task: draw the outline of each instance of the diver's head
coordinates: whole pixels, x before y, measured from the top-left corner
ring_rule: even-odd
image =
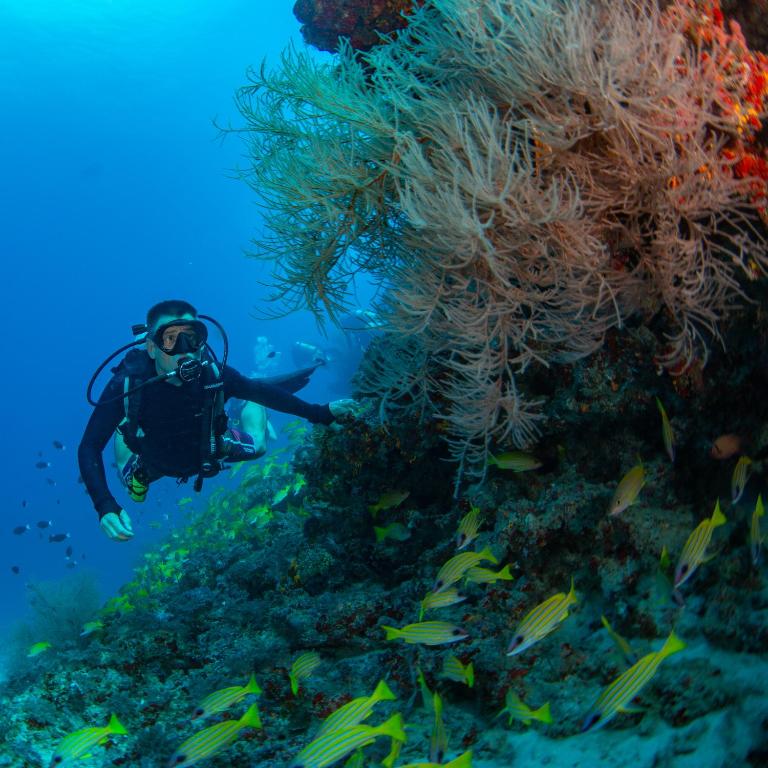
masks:
[[[146,339],[146,351],[155,362],[157,374],[166,374],[176,371],[180,361],[187,359],[199,360],[208,335],[206,325],[197,318],[197,311],[191,304],[182,300],[166,300],[155,305],[148,311],[146,325],[148,329]],[[182,383],[175,379],[168,379],[174,383]]]

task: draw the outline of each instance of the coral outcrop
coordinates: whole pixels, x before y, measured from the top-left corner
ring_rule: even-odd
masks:
[[[761,396],[767,374],[768,344],[761,301],[729,329],[728,353],[716,352],[712,367],[685,388],[646,365],[657,342],[641,325],[588,360],[562,367],[549,381],[549,430],[535,450],[543,466],[523,474],[492,467],[485,483],[455,500],[440,422],[423,425],[402,414],[385,431],[376,416],[376,402],[347,428],[299,433],[285,463],[279,455],[240,471],[237,490],[217,494],[143,561],[133,580],[100,610],[102,629],[85,636],[64,627],[51,651],[29,660],[20,655],[0,699],[0,766],[31,768],[45,764],[63,734],[118,714],[129,733],[100,746],[95,765],[155,766],[164,763],[183,739],[203,726],[189,716],[201,699],[216,689],[245,683],[252,671],[259,681],[262,730],[245,732],[227,752],[211,759],[209,765],[288,765],[326,716],[354,697],[368,695],[383,677],[397,697],[383,712],[402,712],[410,728],[398,764],[427,759],[434,714],[424,706],[423,685],[442,694],[450,755],[472,748],[474,768],[526,765],[578,766],[762,766],[767,753],[765,697],[768,597],[764,566],[751,563],[748,523],[758,492],[766,493],[765,469],[759,460],[738,505],[728,501],[735,456],[725,462],[711,457],[711,441],[724,431],[740,434],[756,458],[766,443],[767,404]],[[425,618],[450,621],[467,631],[471,638],[452,646],[413,646],[386,640],[382,626],[413,623],[440,566],[456,553],[457,524],[473,504],[482,512],[479,536],[470,549],[489,547],[501,565],[510,564],[515,580],[484,584],[458,583],[466,601],[428,612]],[[603,615],[640,655],[656,649],[672,628],[687,643],[642,692],[635,713],[623,714],[598,733],[579,734],[583,718],[598,693],[628,666],[600,622]],[[688,536],[719,497],[728,522],[719,530],[707,561],[675,600],[661,552],[666,548],[673,566]],[[566,588],[573,577],[578,602],[560,628],[519,656],[504,656],[515,626],[539,601]],[[641,458],[648,478],[636,502],[616,518],[606,512],[619,477]],[[554,723],[530,727],[497,716],[510,689],[532,706],[550,702]],[[322,664],[293,696],[287,674],[292,659],[306,651],[319,652]],[[475,667],[474,687],[443,678],[444,659],[452,654]],[[663,400],[675,432],[675,463],[665,454],[655,396]],[[373,525],[400,522],[409,535],[377,542]],[[376,765],[389,751],[388,742],[365,749],[366,765]]]
[[[268,233],[256,243],[259,254],[276,262],[276,294],[297,307],[310,306],[320,318],[335,318],[346,308],[351,275],[365,271],[381,284],[379,313],[392,338],[364,369],[360,388],[384,399],[383,415],[403,409],[449,424],[444,434],[461,471],[482,476],[490,451],[534,443],[543,421],[542,399],[531,385],[534,370],[567,363],[600,349],[611,331],[640,316],[661,342],[656,359],[676,374],[705,365],[710,350],[720,342],[723,322],[744,302],[748,284],[765,274],[768,167],[761,130],[768,103],[768,59],[749,50],[737,28],[730,29],[715,3],[680,0],[660,12],[653,1],[634,4],[549,0],[440,1],[415,10],[408,26],[389,44],[375,47],[365,56],[346,47],[332,64],[318,64],[302,54],[287,53],[278,72],[261,72],[238,94],[254,161],[246,176],[262,200]]]
[[[381,36],[407,26],[407,15],[423,3],[409,0],[379,0],[375,3],[368,0],[297,0],[294,6],[294,13],[302,25],[301,31],[305,41],[323,51],[337,52],[341,38],[346,38],[354,49],[365,51],[383,40]],[[764,23],[768,10],[767,0],[723,0],[722,6],[726,16],[736,21],[741,25],[750,48],[768,53],[768,26]]]
[[[306,42],[324,51],[335,52],[339,49],[341,39],[346,39],[356,50],[365,51],[378,44],[392,33],[407,26],[407,17],[415,7],[422,5],[423,0],[297,0],[293,9],[294,15],[302,23],[301,32]]]

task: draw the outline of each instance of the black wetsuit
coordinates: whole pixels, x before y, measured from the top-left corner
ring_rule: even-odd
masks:
[[[177,386],[164,380],[146,385],[142,391],[138,422],[143,433],[141,459],[155,474],[186,478],[197,473],[200,466],[201,417],[204,402],[202,384],[198,382]],[[100,518],[111,512],[119,513],[122,509],[109,490],[106,479],[102,453],[116,429],[126,416],[122,396],[125,377],[119,366],[101,396],[98,402],[112,401],[95,408],[88,422],[78,450],[78,458],[81,476]],[[334,420],[328,405],[310,404],[293,395],[290,390],[269,381],[248,378],[229,366],[225,366],[222,375],[225,399],[236,398],[258,403],[272,409],[304,418],[313,423],[331,424]],[[145,352],[147,361],[147,378],[155,375],[154,364]]]

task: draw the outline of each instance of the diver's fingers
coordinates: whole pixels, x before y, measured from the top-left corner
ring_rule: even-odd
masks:
[[[329,402],[329,408],[333,417],[337,418],[349,415],[350,416],[355,416],[361,410],[361,404],[353,399],[347,398]]]
[[[126,541],[133,537],[133,532],[130,528],[130,519],[123,510],[119,516],[115,513],[108,513],[101,519],[100,524],[102,529],[110,539],[118,541]],[[121,520],[123,514],[127,519],[128,527],[125,526]]]
[[[119,517],[119,521],[123,529],[120,533],[131,535],[133,535],[131,520],[129,515],[125,510],[121,510]]]

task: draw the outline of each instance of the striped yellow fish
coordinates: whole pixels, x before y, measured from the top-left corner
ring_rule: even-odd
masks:
[[[745,489],[751,473],[752,460],[747,455],[742,455],[738,459],[733,472],[731,482],[731,488],[732,504],[738,503]]]
[[[496,456],[490,454],[488,458],[488,463],[496,466],[501,469],[519,472],[531,471],[541,467],[542,463],[538,458],[531,454],[521,451],[509,451]]]
[[[43,641],[35,643],[29,648],[27,653],[27,657],[30,658],[34,657],[44,652],[53,646],[49,641]]]
[[[376,516],[378,512],[397,507],[410,496],[410,491],[393,490],[382,494],[374,504],[368,505],[368,509],[372,516]]]
[[[672,463],[675,459],[675,453],[674,436],[670,422],[666,412],[659,398],[655,397],[656,403],[661,416],[662,424],[662,436],[664,447]]]
[[[481,584],[494,583],[499,580],[514,580],[514,576],[510,572],[510,565],[506,564],[501,570],[497,571],[478,566],[474,566],[468,569],[465,574],[465,583],[469,582]]]
[[[236,739],[241,730],[248,728],[262,728],[257,706],[254,702],[239,720],[227,720],[208,727],[195,734],[184,742],[172,756],[168,764],[168,768],[173,768],[177,766],[189,766],[214,755],[225,749]]]
[[[527,727],[534,719],[547,724],[552,724],[552,719],[550,710],[550,706],[548,702],[534,710],[522,701],[516,693],[510,688],[507,691],[505,698],[505,706],[495,717],[499,717],[505,713],[509,715],[509,719],[508,724],[511,725],[514,720],[520,721]]]
[[[449,588],[437,593],[429,592],[421,602],[419,621],[421,621],[425,612],[432,609],[443,607],[459,603],[466,600],[466,596],[460,595],[455,588]]]
[[[568,607],[577,602],[572,577],[570,590],[568,594],[558,593],[540,604],[527,614],[518,626],[506,652],[508,656],[515,655],[520,653],[556,629],[561,622],[569,615]]]
[[[462,519],[457,530],[456,541],[457,550],[461,550],[467,546],[477,537],[481,520],[481,513],[480,508],[473,505],[468,513]]]
[[[721,511],[718,498],[711,518],[703,520],[689,536],[684,547],[675,570],[674,584],[675,590],[690,578],[701,563],[707,559],[706,550],[710,542],[714,529],[727,521]]]
[[[432,593],[438,593],[443,591],[453,584],[460,580],[466,571],[484,560],[488,560],[497,565],[498,561],[492,553],[489,547],[487,547],[480,552],[463,552],[452,557],[441,567],[438,573],[434,584],[432,588]]]
[[[598,729],[607,723],[619,712],[626,711],[626,707],[639,692],[651,679],[664,659],[686,647],[684,643],[672,631],[660,650],[646,655],[621,675],[604,690],[586,716],[582,728],[582,732],[592,729]]]
[[[398,758],[404,742],[392,737],[390,751],[386,757],[381,761],[383,768],[393,768],[396,761]]]
[[[433,728],[430,737],[430,751],[429,756],[430,760],[441,765],[448,748],[448,739],[442,715],[443,711],[442,700],[438,693],[434,691],[433,698],[433,709],[434,715]]]
[[[624,660],[630,665],[634,664],[637,660],[637,656],[628,641],[613,629],[605,616],[601,616],[601,621],[609,636],[621,654]]]
[[[208,695],[193,712],[192,719],[207,717],[212,714],[225,710],[245,697],[250,694],[257,695],[262,692],[253,674],[245,686],[237,686],[225,688]]]
[[[297,694],[299,686],[301,680],[308,678],[312,673],[320,664],[321,660],[318,654],[314,652],[307,652],[296,658],[293,663],[289,675],[291,690],[294,696]]]
[[[761,495],[758,495],[757,501],[751,518],[750,533],[750,547],[753,566],[757,567],[760,562],[763,539],[760,527],[760,520],[764,515],[764,508]]]
[[[365,756],[362,748],[358,748],[358,749],[344,764],[344,768],[364,768],[365,762]]]
[[[406,526],[399,522],[392,522],[387,525],[382,527],[378,526],[374,526],[374,531],[377,543],[380,543],[386,539],[390,538],[396,541],[404,541],[410,538],[411,532]]]
[[[417,681],[419,686],[423,707],[427,712],[431,712],[432,702],[432,693],[429,688],[425,677],[421,668],[417,665],[416,669],[417,673]]]
[[[113,713],[108,724],[103,727],[90,727],[78,730],[64,737],[54,752],[51,762],[51,766],[56,766],[62,764],[66,761],[76,759],[85,755],[95,746],[107,740],[110,735],[117,734],[124,735],[128,732]]]
[[[440,677],[462,683],[472,688],[474,684],[474,671],[472,661],[465,665],[457,658],[453,654],[444,658]]]
[[[609,508],[609,513],[612,517],[618,515],[635,502],[641,489],[645,482],[645,471],[642,463],[638,463],[624,475],[616,489]]]
[[[470,749],[458,757],[446,763],[425,762],[411,763],[400,766],[397,768],[472,768],[472,753]]]
[[[378,702],[396,700],[395,696],[383,680],[381,680],[371,696],[356,698],[343,705],[325,719],[316,735],[316,738],[328,732],[342,730],[359,724],[369,716]]]
[[[666,545],[663,545],[661,554],[660,555],[659,566],[662,571],[666,572],[669,568],[671,564],[671,560]]]
[[[81,638],[82,637],[88,636],[103,629],[103,622],[99,620],[93,620],[85,623],[80,634]]]
[[[401,714],[395,714],[389,720],[375,727],[360,724],[352,727],[337,731],[330,731],[315,739],[296,756],[289,764],[289,768],[324,768],[331,765],[356,750],[371,743],[380,736],[389,736],[405,743],[406,739],[403,722]]]
[[[413,644],[436,645],[451,643],[461,641],[469,637],[468,633],[459,627],[449,623],[440,621],[426,621],[407,625],[402,628],[398,628],[382,625],[382,629],[386,632],[386,640],[403,639],[406,643]]]
[[[291,491],[291,485],[289,484],[281,488],[276,491],[273,496],[271,503],[272,506],[278,505],[281,502],[288,496]]]

